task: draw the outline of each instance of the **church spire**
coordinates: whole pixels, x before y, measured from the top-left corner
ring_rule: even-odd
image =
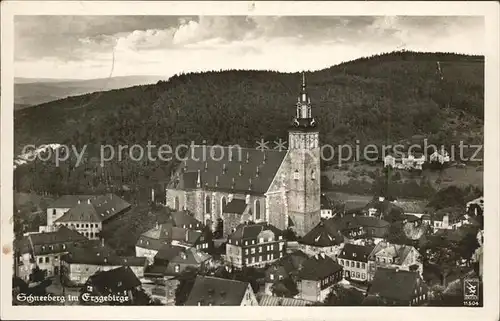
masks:
[[[312,115],[312,111],[311,102],[307,90],[307,88],[305,72],[302,72],[302,81],[301,90],[297,101],[296,108],[296,114],[293,123],[294,127],[301,127],[306,128],[311,127],[315,127],[316,123]]]

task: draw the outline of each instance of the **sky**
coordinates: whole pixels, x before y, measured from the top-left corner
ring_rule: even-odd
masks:
[[[471,54],[484,54],[484,21],[482,17],[465,16],[225,16],[16,16],[14,23],[15,77],[73,79],[105,78],[110,76],[153,75],[167,78],[178,73],[226,69],[263,69],[287,72],[323,69],[339,63],[379,53],[403,49],[430,52],[444,51]]]

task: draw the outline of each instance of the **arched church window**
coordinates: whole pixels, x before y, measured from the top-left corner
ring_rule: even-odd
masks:
[[[178,211],[180,206],[179,197],[177,196],[175,196],[174,201],[174,208],[177,212]]]
[[[226,198],[225,196],[222,196],[221,200],[220,213],[222,214],[227,203]]]
[[[316,174],[314,168],[311,172],[311,179],[314,180],[316,179]]]
[[[210,214],[211,214],[211,199],[209,195],[207,195],[205,199],[205,213]]]
[[[293,176],[294,180],[299,180],[299,171],[297,170],[295,170]]]
[[[261,201],[257,200],[255,202],[255,220],[260,220],[261,218],[261,213],[260,202]]]

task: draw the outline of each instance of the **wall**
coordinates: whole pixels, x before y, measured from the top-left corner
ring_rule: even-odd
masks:
[[[102,229],[102,223],[90,222],[66,222],[62,223],[56,223],[57,226],[65,226],[71,229],[76,231],[86,237],[92,240],[96,240],[99,239],[99,234]]]
[[[320,282],[309,280],[301,280],[298,285],[299,294],[301,299],[312,301],[319,301],[320,297],[320,288],[318,287],[319,283]]]
[[[314,256],[314,255],[323,253],[330,257],[334,259],[336,259],[343,247],[343,244],[326,247],[317,247],[309,245],[307,245],[299,243],[299,250],[303,251],[305,253],[310,256]]]
[[[250,284],[248,284],[248,286],[241,303],[240,305],[243,306],[258,306],[258,303],[255,294],[252,289]]]
[[[289,142],[290,146],[289,151],[285,160],[289,165],[288,177],[289,181],[288,186],[289,191],[288,196],[289,215],[293,220],[295,224],[295,229],[298,236],[302,236],[306,234],[319,223],[321,215],[320,197],[321,193],[320,186],[320,181],[321,173],[320,162],[319,133],[315,132],[304,133],[299,131],[295,132],[291,131],[289,134]],[[295,170],[298,174],[298,178],[294,176]]]

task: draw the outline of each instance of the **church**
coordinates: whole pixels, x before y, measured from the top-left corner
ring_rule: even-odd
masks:
[[[303,236],[315,227],[320,221],[321,204],[320,177],[320,157],[319,134],[316,121],[312,115],[312,108],[306,85],[305,75],[303,72],[301,89],[296,106],[296,112],[289,129],[288,150],[282,150],[242,148],[238,146],[193,146],[186,157],[179,165],[166,189],[166,205],[175,210],[186,210],[192,212],[196,218],[209,226],[222,237],[226,237],[240,224],[246,222],[266,222],[282,230],[289,228],[294,229],[298,236]]]

